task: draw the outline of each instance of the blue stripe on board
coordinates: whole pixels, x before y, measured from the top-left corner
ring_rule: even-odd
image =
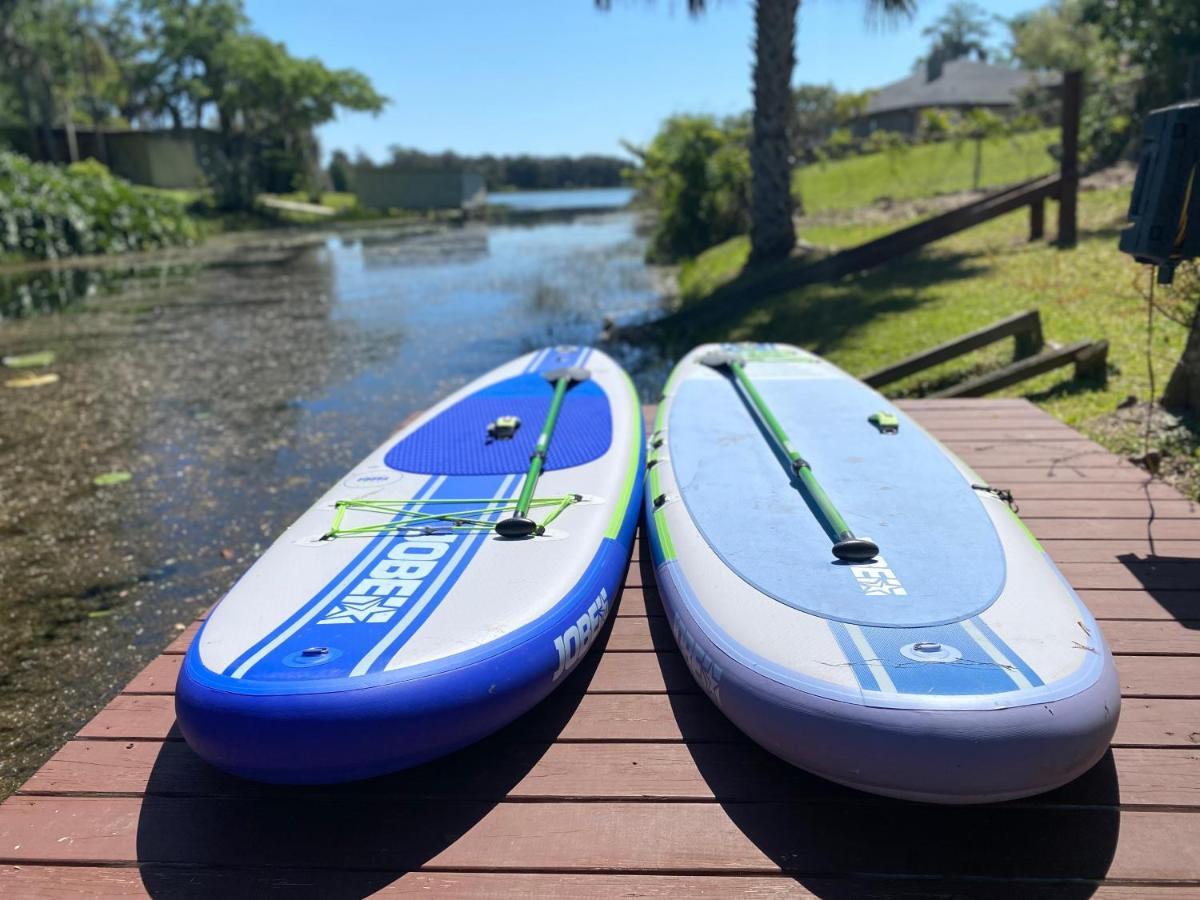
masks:
[[[260,680],[281,680],[326,679],[348,676],[361,659],[372,651],[419,598],[425,586],[431,584],[452,561],[459,549],[474,533],[445,529],[445,534],[426,535],[409,533],[383,536],[384,543],[372,564],[339,590],[323,609],[247,670],[244,677]],[[507,475],[448,477],[427,499],[465,501],[461,503],[438,504],[439,513],[463,512],[481,507],[474,499],[494,496]],[[299,666],[285,662],[313,645],[329,649],[331,660],[320,666]],[[398,572],[407,566],[412,572],[403,582],[417,585],[410,596],[375,593],[380,587],[392,587],[402,580]],[[463,569],[460,565],[446,583],[452,584]],[[316,598],[324,602],[328,595],[324,592]]]
[[[387,540],[387,536],[381,535],[374,538],[308,602],[304,604],[238,657],[221,674],[230,675],[279,635],[285,631],[308,612],[316,604],[320,602],[357,566],[367,559],[382,542]],[[414,500],[425,499],[436,480],[436,476],[429,477],[413,497]]]
[[[382,671],[390,660],[418,631],[449,594],[476,554],[491,536],[490,532],[470,534],[466,551],[452,575],[443,583],[432,597],[415,599],[413,604],[406,606],[396,621],[400,621],[412,609],[416,602],[423,602],[424,606],[403,631],[387,644],[386,648],[378,656],[367,671],[371,673]],[[503,496],[508,500],[516,497],[523,483],[524,478],[517,478]],[[495,513],[481,517],[494,522]]]
[[[570,367],[580,365],[580,360],[590,352],[591,348],[586,346],[549,347],[545,354],[537,363],[532,371],[545,372],[558,368]]]
[[[1020,689],[1006,668],[992,660],[988,654],[967,632],[959,622],[940,626],[909,628],[890,628],[875,626],[862,626],[862,632],[890,676],[898,693],[937,696],[985,695],[1011,692]],[[934,642],[956,649],[962,658],[954,662],[923,662],[910,659],[901,652],[902,647],[921,642]]]
[[[539,370],[538,367],[541,360],[548,352],[548,348],[544,348],[535,352],[530,362],[523,371],[525,373],[535,372]]]
[[[1043,686],[1044,682],[1030,666],[1005,642],[999,636],[995,631],[988,626],[979,615],[970,620],[1013,664],[1029,681],[1033,687]]]
[[[846,625],[837,621],[829,620],[828,625],[851,666],[860,687],[864,690],[879,692],[880,688],[879,684],[853,640],[849,635]]]

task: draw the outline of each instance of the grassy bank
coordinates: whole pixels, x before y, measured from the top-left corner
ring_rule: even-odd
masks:
[[[1129,394],[1144,400],[1150,395],[1146,330],[1147,271],[1117,251],[1117,238],[1128,203],[1128,188],[1083,193],[1080,199],[1080,243],[1073,251],[1061,251],[1044,242],[1027,242],[1027,218],[1022,210],[929,246],[921,252],[869,274],[773,295],[742,306],[688,339],[780,340],[806,346],[859,375],[1028,307],[1040,309],[1047,339],[1063,343],[1082,338],[1107,339],[1110,344],[1108,381],[1075,382],[1068,367],[1002,391],[998,396],[1025,396],[1121,453],[1137,450],[1136,422],[1131,419],[1127,428],[1114,427],[1110,415]],[[679,280],[683,304],[699,303],[723,285],[736,290],[748,243],[740,237],[713,248],[682,268]],[[887,387],[891,395],[918,395],[1008,360],[1012,348],[1006,343],[979,351]],[[1161,390],[1184,346],[1185,328],[1158,316],[1149,353],[1157,390]],[[850,245],[861,239],[862,226],[822,229],[823,243]],[[1177,452],[1194,456],[1190,465],[1200,467],[1195,437],[1181,437],[1176,434]],[[1168,289],[1159,298],[1170,301]]]
[[[807,213],[863,207],[884,198],[900,201],[974,189],[975,141],[968,140],[958,144],[948,141],[812,164],[796,169],[793,175],[793,189],[803,200]],[[980,188],[998,187],[1052,172],[1058,165],[1046,150],[1059,140],[1058,129],[1043,129],[1023,134],[988,138],[982,144]]]

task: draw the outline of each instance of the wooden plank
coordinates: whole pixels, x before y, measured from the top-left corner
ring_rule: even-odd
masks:
[[[1193,748],[1200,744],[1200,701],[1188,699],[1151,699],[1130,698],[1123,699],[1119,723],[1113,741],[1113,747],[1182,747]]]
[[[1082,339],[1059,348],[1051,349],[1010,364],[1000,369],[980,375],[932,394],[933,398],[946,397],[978,397],[1017,384],[1030,378],[1070,364],[1076,365],[1076,377],[1080,377],[1082,368],[1101,368],[1107,356],[1108,342]]]
[[[582,698],[562,689],[502,732],[506,741],[647,741],[652,742],[741,740],[740,734],[702,695],[690,693],[669,694],[587,694]],[[180,739],[174,724],[173,698],[166,696],[121,695],[113,699],[96,717],[79,731],[79,738],[122,741]],[[1121,718],[1115,743],[1127,746],[1191,746],[1190,733],[1200,734],[1200,701],[1167,699],[1133,700],[1133,712],[1126,706]]]
[[[579,800],[773,801],[806,802],[839,798],[862,802],[865,796],[833,784],[783,762],[751,742],[703,743],[504,744],[494,739],[414,770],[358,784],[305,788],[304,797],[335,796],[353,802],[367,796],[430,800]],[[244,782],[205,764],[183,742],[148,742],[76,741],[66,744],[21,790],[21,795],[128,795],[297,798],[295,789]],[[1118,748],[1108,762],[1064,789],[1023,802],[1034,805],[1080,804],[1200,808],[1200,747],[1188,749]],[[1108,790],[1112,771],[1120,785],[1119,799]]]
[[[1033,497],[1016,497],[1022,519],[1053,518],[1063,519],[1077,518],[1131,519],[1144,521],[1152,516],[1157,520],[1179,518],[1200,520],[1200,504],[1183,498],[1175,499],[1152,499],[1141,498],[1119,499],[1041,499]]]
[[[907,410],[932,410],[940,412],[961,411],[974,412],[987,411],[995,413],[1013,411],[1030,411],[1049,418],[1049,414],[1025,398],[1008,397],[1004,398],[940,398],[923,397],[921,398],[907,398],[897,401],[897,405]]]
[[[1200,519],[1191,518],[1175,519],[1157,519],[1150,521],[1101,518],[1084,519],[1066,518],[1031,518],[1026,523],[1039,539],[1104,540],[1135,540],[1151,538],[1155,540],[1200,542]],[[1200,562],[1200,543],[1192,558]]]
[[[1193,656],[1178,657],[1166,656],[1120,656],[1115,658],[1123,697],[1136,698],[1200,698],[1200,658]]]
[[[312,869],[187,868],[149,865],[140,867],[43,866],[0,866],[0,895],[40,900],[67,897],[107,898],[182,897],[351,896],[488,898],[492,900],[539,900],[684,897],[706,900],[830,897],[852,897],[867,900],[906,897],[961,897],[976,900],[1010,900],[1019,883],[1020,896],[1033,900],[1088,895],[1100,900],[1189,900],[1200,897],[1200,887],[1183,885],[955,881],[941,878],[893,880],[876,878],[759,876],[721,876],[590,873],[389,872],[380,871],[365,873]]]
[[[1194,501],[1185,500],[1175,489],[1163,482],[1152,480],[1143,473],[1142,481],[1133,483],[1126,482],[1099,484],[1076,481],[1063,481],[1055,478],[1024,482],[1014,489],[1015,496],[1023,511],[1026,503],[1032,500],[1096,502],[1121,500],[1143,502],[1153,501],[1157,511],[1159,501],[1182,501],[1189,504]]]
[[[1091,590],[1085,589],[1078,592],[1081,598],[1096,618],[1101,619],[1121,618],[1140,619],[1200,619],[1200,591],[1182,591],[1160,592],[1156,595],[1144,590]]]
[[[1170,619],[1158,621],[1113,620],[1102,623],[1101,628],[1114,654],[1151,654],[1155,655],[1192,656],[1200,655],[1200,621],[1181,622]]]
[[[913,407],[915,400],[899,398],[892,401],[908,415],[923,425],[926,429],[938,431],[942,429],[1026,427],[1056,427],[1063,423],[1032,404],[1014,407],[992,407],[990,399],[983,403],[968,400],[960,401],[948,401],[963,408]]]
[[[122,691],[126,694],[174,694],[179,672],[182,666],[183,656],[178,654],[163,654],[151,661]]]
[[[1028,335],[1039,348],[1042,342],[1042,332],[1040,318],[1037,308],[1011,315],[994,323],[913,355],[867,374],[861,380],[874,388],[892,383],[910,375],[1006,338],[1018,335]]]
[[[1195,560],[1198,574],[1196,583],[1200,584],[1200,541],[1152,540],[1127,538],[1118,540],[1110,540],[1087,538],[1078,540],[1056,539],[1041,539],[1042,546],[1056,562],[1119,562],[1124,558],[1144,560],[1183,561]],[[1117,520],[1142,525],[1144,535],[1146,523],[1138,523],[1134,520]],[[1028,522],[1032,529],[1034,522]]]
[[[1068,434],[1044,433],[1038,437],[1025,440],[1008,440],[989,432],[971,435],[963,438],[951,438],[938,433],[938,440],[961,456],[971,455],[973,460],[982,454],[997,452],[1011,452],[1025,454],[1040,451],[1051,458],[1063,455],[1076,455],[1087,450],[1098,455],[1114,456],[1111,452],[1080,434],[1072,431]]]
[[[936,429],[937,439],[943,443],[992,442],[1004,445],[1034,443],[1046,441],[1085,441],[1089,439],[1063,423],[1057,422],[1050,424],[1039,422],[1027,424],[1018,422],[976,427],[961,424],[957,427],[950,427],[949,423]]]
[[[194,638],[200,629],[201,623],[198,621],[191,624],[185,629],[162,651],[167,654],[184,654]]]
[[[659,617],[619,618],[614,620],[605,652],[664,650],[673,652],[677,647],[665,618]]]
[[[1192,592],[1197,586],[1195,562],[1138,561],[1127,563],[1076,563],[1066,562],[1059,564],[1060,570],[1076,590],[1095,589],[1137,590],[1144,589],[1153,592],[1162,600],[1165,595],[1161,592],[1183,591]]]
[[[950,808],[884,802],[840,803],[512,803],[442,802],[437,805],[370,797],[350,805],[338,797],[304,802],[304,828],[296,828],[296,802],[259,799],[14,797],[0,809],[0,852],[4,862],[167,863],[226,866],[243,864],[250,852],[256,865],[285,868],[334,866],[344,870],[468,869],[478,871],[633,871],[643,873],[736,874],[853,872],[885,876],[899,875],[1046,878],[1200,880],[1200,817],[1186,812],[1032,807],[1006,806]],[[899,834],[920,835],[920,840],[897,840]]]
[[[971,468],[989,484],[1007,487],[1021,486],[1020,492],[1024,493],[1026,484],[1063,483],[1087,483],[1091,492],[1102,491],[1111,484],[1120,483],[1143,485],[1152,481],[1145,471],[1133,466],[1085,467],[1066,465],[1037,465],[977,464],[973,462]]]
[[[1060,469],[1101,470],[1104,477],[1109,477],[1114,470],[1126,470],[1146,477],[1145,471],[1103,449],[1094,449],[1086,443],[1078,443],[1075,450],[1045,447],[1046,442],[1036,443],[1017,443],[1005,446],[998,446],[990,450],[964,450],[948,445],[951,450],[964,459],[969,459],[970,467],[977,470],[989,468],[1013,468],[1044,469],[1050,474]]]
[[[632,617],[663,614],[660,597],[656,588],[652,587],[632,587],[626,586],[621,595],[616,611],[618,617],[626,616]]]

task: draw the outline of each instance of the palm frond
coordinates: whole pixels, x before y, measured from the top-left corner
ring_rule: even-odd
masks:
[[[866,20],[869,28],[880,29],[887,27],[895,27],[902,20],[912,20],[918,8],[918,0],[866,0]]]

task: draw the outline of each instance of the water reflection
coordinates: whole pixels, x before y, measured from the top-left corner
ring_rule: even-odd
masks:
[[[33,270],[0,272],[0,320],[18,319],[67,311],[91,296],[110,292],[116,287],[134,279],[156,280],[161,288],[170,280],[184,278],[195,273],[198,267],[194,264],[156,264],[136,267],[70,268],[57,267]]]

